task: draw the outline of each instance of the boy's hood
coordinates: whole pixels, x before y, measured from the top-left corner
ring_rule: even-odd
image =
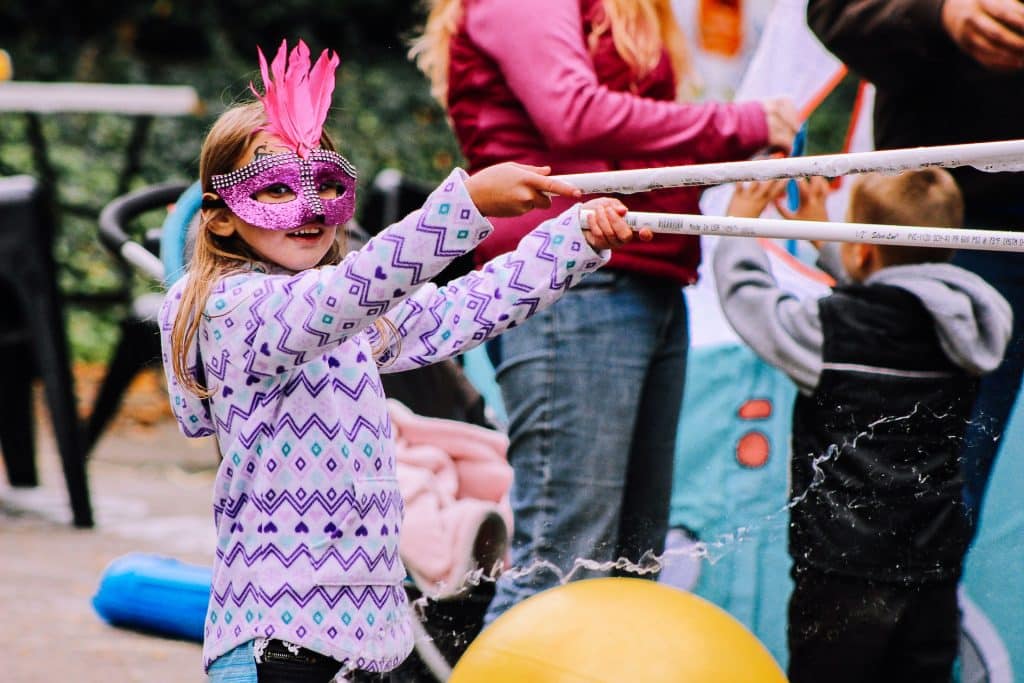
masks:
[[[942,349],[952,361],[969,373],[979,375],[995,369],[1001,362],[1011,335],[1013,315],[1009,304],[995,289],[976,274],[946,263],[922,264],[886,267],[869,276],[864,284],[883,284],[902,288],[914,294],[932,315]]]

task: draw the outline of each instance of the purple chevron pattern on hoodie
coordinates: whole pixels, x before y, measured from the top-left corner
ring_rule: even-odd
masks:
[[[374,320],[386,315],[402,337],[382,371],[394,372],[425,365],[460,353],[517,324],[554,301],[585,274],[604,264],[609,254],[593,252],[581,234],[578,205],[536,228],[515,250],[440,288],[429,281],[452,259],[471,250],[494,229],[474,206],[464,186],[465,173],[457,169],[430,197],[423,208],[385,230],[338,265],[294,273],[260,266],[226,276],[216,284],[206,304],[198,337],[207,383],[213,392],[207,406],[178,386],[168,361],[170,334],[185,280],[170,289],[160,315],[165,361],[172,406],[183,432],[190,437],[215,434],[223,457],[215,480],[214,517],[218,533],[212,592],[205,628],[204,665],[254,637],[279,637],[374,672],[393,669],[411,652],[413,641],[398,544],[403,506],[397,484],[391,425],[371,344]]]

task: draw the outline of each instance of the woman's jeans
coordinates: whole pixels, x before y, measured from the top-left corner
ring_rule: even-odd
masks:
[[[669,511],[675,444],[681,406],[687,347],[687,321],[681,287],[676,283],[607,270],[591,274],[554,305],[494,341],[488,351],[499,358],[496,375],[509,416],[509,459],[515,473],[511,496],[515,526],[511,554],[512,566],[501,575],[486,617],[487,624],[522,599],[565,581],[608,574],[619,557],[644,568],[616,566],[616,574],[657,577],[657,564],[646,559],[663,553]]]

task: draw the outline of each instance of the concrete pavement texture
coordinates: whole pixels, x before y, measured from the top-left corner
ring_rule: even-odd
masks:
[[[96,524],[95,529],[73,529],[59,458],[43,409],[37,432],[36,462],[41,481],[37,488],[17,489],[8,486],[0,463],[0,603],[5,607],[0,629],[5,661],[0,666],[0,682],[9,683],[72,681],[79,683],[140,682],[203,682],[200,644],[148,635],[109,626],[94,611],[90,603],[105,567],[114,559],[130,552],[156,553],[199,564],[210,564],[215,541],[210,502],[218,458],[210,439],[186,440],[166,413],[157,409],[140,422],[123,414],[115,420],[91,454],[88,471]]]

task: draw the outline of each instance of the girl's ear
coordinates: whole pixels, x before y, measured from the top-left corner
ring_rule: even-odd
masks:
[[[228,237],[235,233],[234,216],[227,208],[204,208],[202,211],[202,223],[215,234],[221,237]],[[204,193],[203,198],[204,201],[223,201],[218,197],[211,193]]]
[[[234,217],[228,210],[222,209],[204,210],[207,211],[212,211],[212,216],[204,222],[207,228],[216,235],[223,237],[229,237],[235,233]]]

